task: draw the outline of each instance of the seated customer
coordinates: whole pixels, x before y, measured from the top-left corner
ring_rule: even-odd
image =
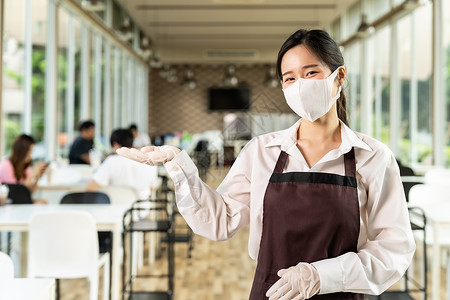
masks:
[[[138,149],[143,147],[151,145],[150,136],[149,138],[148,134],[138,131],[137,126],[136,124],[131,124],[129,128],[129,129],[133,135],[134,139],[133,143],[133,147],[138,148]]]
[[[72,145],[70,149],[69,156],[69,164],[90,164],[91,162],[89,152],[93,147],[93,142],[95,135],[95,124],[91,121],[88,120],[81,123],[79,127],[79,136],[75,140]]]
[[[117,149],[124,147],[132,147],[133,141],[133,135],[128,129],[116,129],[111,135],[110,141],[113,148],[113,154],[107,157],[101,165],[96,170],[91,179],[88,183],[86,189],[88,191],[95,191],[101,186],[113,185],[129,187],[135,190],[140,200],[141,199],[147,199],[150,195],[153,188],[155,188],[158,181],[157,166],[151,167],[136,162],[115,154]]]
[[[16,138],[13,144],[11,156],[0,163],[0,182],[8,184],[23,184],[33,193],[36,188],[38,181],[46,170],[48,164],[44,162],[39,162],[33,168],[31,165],[31,156],[35,143],[34,138],[26,134],[22,134]],[[33,203],[46,203],[46,200],[37,200]]]

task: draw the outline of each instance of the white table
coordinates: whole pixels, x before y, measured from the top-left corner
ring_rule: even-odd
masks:
[[[401,176],[401,180],[406,183],[408,182],[412,182],[425,183],[425,179],[424,176]]]
[[[33,199],[41,199],[45,200],[50,204],[59,204],[63,196],[68,193],[75,192],[83,192],[86,190],[86,186],[88,181],[81,181],[71,184],[49,184],[45,182],[39,182],[39,184],[36,188],[35,192],[33,194]]]
[[[14,278],[14,279],[3,282],[0,285],[0,299],[5,300],[55,300],[55,279],[46,279]]]
[[[433,232],[432,239],[432,253],[431,258],[432,262],[431,267],[431,292],[432,300],[440,300],[440,286],[441,276],[440,272],[441,264],[440,257],[441,259],[441,245],[444,241],[446,245],[450,240],[450,236],[448,236],[450,232],[450,198],[445,201],[436,201],[433,199],[430,198],[426,199],[421,199],[418,201],[414,201],[410,199],[409,206],[412,207],[419,207],[423,209],[427,218],[427,227],[430,226]],[[450,299],[450,291],[446,291],[448,295],[447,299]],[[443,234],[445,230],[446,235]]]
[[[124,213],[129,207],[128,205],[96,204],[66,204],[62,205],[8,205],[0,207],[0,231],[13,231],[28,232],[31,217],[34,213],[39,211],[60,210],[81,210],[90,213],[94,218],[96,222],[98,231],[111,231],[113,234],[111,277],[112,275],[111,286],[111,300],[118,300],[120,296],[120,268],[122,260],[121,232],[122,230],[122,220]],[[26,265],[27,258],[26,251],[28,247],[28,243],[26,235],[22,235],[22,242],[21,257],[22,265]],[[22,272],[26,271],[22,267]]]

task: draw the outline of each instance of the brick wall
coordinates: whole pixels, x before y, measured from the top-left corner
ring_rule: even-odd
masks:
[[[192,90],[184,89],[181,84],[186,66],[173,67],[177,70],[178,81],[170,84],[165,78],[159,77],[159,69],[152,69],[149,78],[149,133],[152,137],[169,133],[180,132],[198,133],[208,130],[222,130],[225,112],[208,112],[207,106],[208,88],[213,86],[220,87],[225,75],[226,65],[195,65],[189,67],[194,71],[197,87]],[[273,113],[292,112],[286,103],[280,87],[270,88],[264,86],[268,65],[236,65],[236,75],[239,79],[240,84],[251,86],[252,100],[250,114],[261,113]]]

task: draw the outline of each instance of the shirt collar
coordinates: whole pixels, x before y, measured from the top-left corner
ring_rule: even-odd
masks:
[[[301,119],[287,129],[282,131],[266,144],[265,147],[280,146],[282,151],[285,151],[289,148],[297,143],[297,132],[301,122]],[[354,131],[350,129],[350,128],[341,121],[341,136],[342,142],[340,147],[344,153],[348,152],[353,147],[360,148],[368,151],[372,151],[369,145],[356,135]]]
[[[297,134],[298,128],[300,125],[301,119],[297,121],[297,122],[287,129],[282,131],[266,144],[265,147],[277,146],[281,146],[281,150],[286,151],[286,149],[297,143]]]

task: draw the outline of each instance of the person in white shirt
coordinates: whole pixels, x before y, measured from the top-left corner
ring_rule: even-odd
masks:
[[[86,187],[86,191],[94,191],[98,190],[100,186],[106,186],[110,185],[119,186],[130,187],[134,189],[139,199],[147,199],[150,195],[152,190],[156,187],[158,180],[157,166],[149,167],[117,155],[113,154],[106,158],[102,164],[96,169]],[[133,139],[132,133],[126,129],[117,129],[112,132],[110,139],[111,145],[114,152],[121,147],[132,147]]]
[[[133,143],[133,147],[138,148],[138,149],[143,147],[151,145],[151,141],[149,135],[145,133],[141,132],[138,131],[137,126],[136,124],[131,124],[129,128],[133,135],[134,139]]]
[[[393,154],[387,146],[369,136],[352,131],[347,124],[346,99],[342,87],[347,76],[343,58],[338,46],[328,34],[321,30],[300,30],[289,36],[278,53],[277,68],[287,104],[302,118],[288,129],[255,137],[245,146],[220,186],[215,191],[200,180],[196,167],[185,151],[172,146],[146,147],[140,150],[124,148],[117,150],[118,154],[151,165],[163,163],[175,185],[177,207],[194,232],[213,240],[225,240],[231,238],[241,227],[250,226],[248,248],[250,257],[258,261],[250,299],[308,299],[312,297],[323,299],[363,299],[363,294],[380,294],[401,278],[411,262],[415,249],[404,193],[397,164]]]

